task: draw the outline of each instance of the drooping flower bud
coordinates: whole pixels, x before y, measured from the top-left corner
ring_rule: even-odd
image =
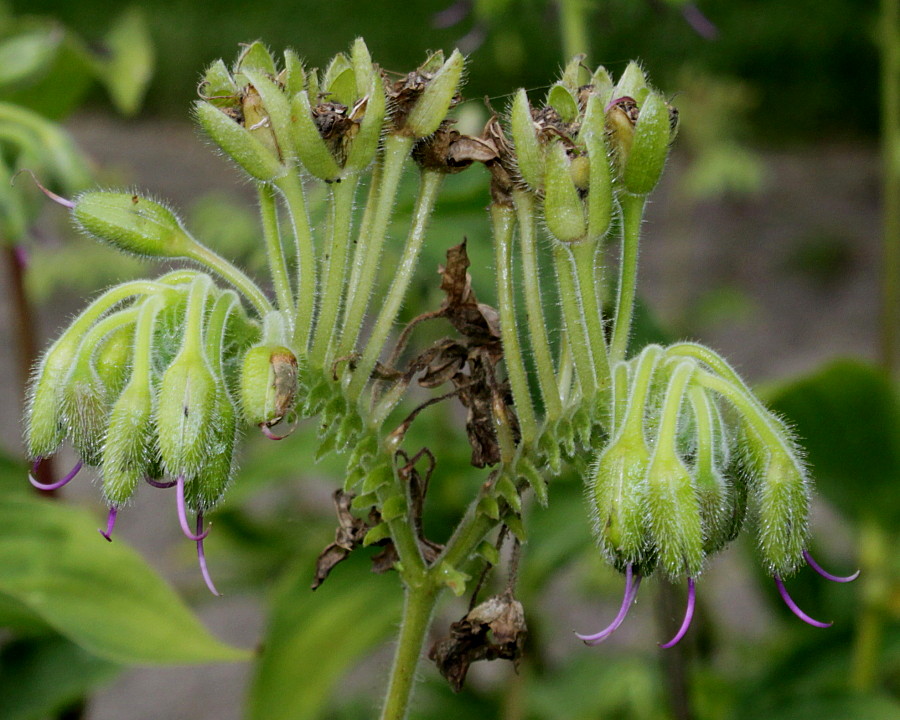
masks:
[[[108,243],[123,251],[143,256],[173,258],[186,256],[196,243],[184,228],[179,218],[164,205],[135,194],[103,191],[85,192],[76,199],[73,216],[80,229],[98,239]]]

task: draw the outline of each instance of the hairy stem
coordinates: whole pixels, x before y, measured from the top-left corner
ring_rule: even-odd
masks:
[[[645,197],[623,194],[620,200],[622,212],[622,245],[616,311],[610,353],[610,359],[613,364],[626,358],[631,331],[636,290],[639,242]]]
[[[348,398],[352,401],[358,400],[382,351],[408,288],[423,244],[428,221],[434,208],[438,193],[443,177],[443,173],[432,171],[423,171],[418,195],[407,240],[387,295],[384,300],[374,326],[347,390]]]
[[[588,0],[558,0],[560,13],[563,54],[564,58],[570,58],[579,53],[590,54],[590,45],[587,30],[589,26],[587,20]]]
[[[407,716],[414,686],[417,667],[431,623],[434,607],[441,589],[427,581],[419,585],[411,585],[406,588],[405,601],[399,635],[392,666],[386,699],[380,716],[381,720],[404,720]]]
[[[571,249],[562,243],[554,242],[553,253],[558,280],[559,293],[565,322],[566,334],[569,341],[581,390],[584,397],[593,397],[597,387],[597,380],[594,360],[584,316],[583,298]]]
[[[245,273],[210,249],[199,243],[192,244],[190,258],[212,270],[232,285],[252,304],[254,308],[261,316],[272,310],[272,304],[262,291]]]
[[[497,293],[505,364],[513,397],[515,409],[520,424],[522,444],[529,445],[538,437],[538,424],[529,390],[528,383],[517,326],[514,299],[512,263],[512,241],[514,222],[514,211],[511,207],[494,204],[491,209],[495,250],[495,259],[497,283]]]
[[[277,209],[274,191],[270,185],[260,184],[258,188],[258,197],[268,264],[276,294],[278,309],[289,312],[294,306],[294,301],[283,250],[278,225]]]
[[[599,246],[598,240],[587,240],[574,246],[572,251],[582,295],[582,302],[588,341],[592,350],[598,386],[602,393],[608,391],[611,385],[611,369],[605,334],[600,285],[601,281],[596,264]]]
[[[544,316],[541,295],[535,232],[535,204],[532,194],[521,191],[513,193],[518,222],[520,243],[522,256],[522,270],[525,305],[530,339],[536,365],[539,384],[544,402],[547,419],[552,422],[562,415],[562,403],[547,332],[547,326]]]

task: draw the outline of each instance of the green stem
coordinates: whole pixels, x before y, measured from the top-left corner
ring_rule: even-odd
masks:
[[[295,306],[280,236],[274,190],[271,186],[261,183],[258,187],[258,197],[268,264],[276,294],[278,309],[289,312]]]
[[[379,157],[373,167],[369,177],[365,206],[357,233],[357,239],[353,241],[354,251],[350,269],[350,277],[347,283],[345,299],[345,307],[349,307],[353,302],[356,290],[360,283],[360,276],[366,264],[365,251],[367,246],[365,239],[369,236],[377,204],[383,170],[383,157]],[[344,351],[341,347],[341,354],[346,354],[349,350]]]
[[[418,586],[407,586],[402,620],[392,666],[387,695],[380,716],[381,720],[404,720],[407,716],[415,682],[416,671],[430,625],[435,605],[440,592],[440,588],[426,582]]]
[[[528,383],[516,321],[513,285],[512,260],[511,256],[514,221],[514,210],[510,207],[492,203],[491,210],[495,250],[495,259],[497,283],[497,293],[505,364],[513,397],[515,409],[520,424],[522,444],[529,445],[537,438],[538,431],[537,421],[529,390]]]
[[[276,188],[281,192],[290,220],[297,258],[296,278],[297,300],[293,336],[294,347],[304,354],[308,351],[318,288],[314,241],[312,236],[303,187],[298,173],[290,171],[275,181]]]
[[[478,495],[471,503],[465,514],[441,554],[434,562],[435,568],[444,565],[456,568],[461,566],[467,561],[484,538],[498,523],[477,509],[482,496]]]
[[[328,245],[326,249],[326,265],[324,290],[320,299],[320,307],[310,356],[313,365],[317,367],[327,367],[332,359],[332,351],[337,334],[335,330],[341,305],[341,301],[345,294],[347,261],[349,254],[350,238],[352,223],[352,209],[358,180],[355,176],[330,185],[331,205]]]
[[[372,331],[347,389],[347,397],[352,403],[358,400],[379,358],[406,293],[413,274],[417,266],[417,260],[423,244],[428,221],[433,211],[444,174],[438,171],[422,171],[419,191],[407,240],[387,295],[384,300]]]
[[[884,607],[890,595],[890,580],[886,571],[890,564],[890,539],[877,521],[870,517],[863,520],[860,530],[860,593],[862,609],[857,618],[851,666],[850,685],[857,692],[870,692],[878,681],[881,667],[880,659],[884,622]]]
[[[589,24],[587,20],[587,11],[589,4],[586,0],[558,0],[560,13],[562,41],[564,57],[568,59],[580,53],[590,54],[589,38],[587,31]]]
[[[635,196],[623,193],[620,199],[622,214],[622,246],[615,320],[610,352],[610,357],[612,364],[625,359],[629,342],[635,299],[640,232],[645,201],[644,196]]]
[[[513,194],[518,223],[522,260],[523,286],[530,340],[534,355],[538,378],[548,420],[552,422],[561,417],[563,408],[547,332],[547,325],[544,317],[540,286],[535,234],[535,204],[533,196],[528,192],[518,191]]]
[[[553,253],[558,280],[559,295],[565,322],[566,334],[570,342],[576,370],[583,397],[592,399],[597,389],[597,380],[594,361],[586,327],[581,293],[574,259],[569,247],[559,242],[554,242]]]
[[[365,233],[361,232],[354,260],[355,267],[352,275],[359,278],[354,287],[345,318],[339,350],[339,355],[346,355],[352,351],[356,343],[379,267],[381,254],[403,167],[412,147],[413,138],[392,134],[385,141],[384,164],[374,212]]]
[[[237,289],[253,306],[261,317],[273,309],[271,303],[259,287],[242,271],[202,244],[193,243],[188,258],[200,263],[218,274]]]
[[[882,0],[880,9],[881,21],[881,52],[882,70],[881,74],[883,194],[883,264],[881,322],[881,347],[882,361],[888,372],[896,371],[899,353],[897,332],[900,327],[900,0]]]
[[[751,425],[765,443],[772,447],[781,447],[787,455],[793,457],[791,449],[786,446],[781,434],[772,424],[767,410],[751,395],[742,388],[723,378],[718,375],[704,371],[700,371],[693,374],[699,384],[718,393],[727,399]]]
[[[572,249],[581,295],[588,340],[592,350],[599,391],[607,393],[611,385],[611,369],[606,340],[602,310],[600,278],[596,263],[600,242],[594,239],[575,244]]]

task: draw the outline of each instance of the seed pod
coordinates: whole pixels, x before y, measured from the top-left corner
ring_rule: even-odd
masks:
[[[584,238],[587,231],[583,204],[570,171],[570,164],[564,145],[556,141],[547,149],[544,185],[545,190],[544,205],[544,215],[548,228],[554,237],[563,242],[576,242]]]
[[[73,217],[80,229],[98,239],[108,243],[125,252],[143,256],[173,258],[186,256],[195,244],[177,216],[164,205],[132,193],[90,191],[77,197],[73,211]]]

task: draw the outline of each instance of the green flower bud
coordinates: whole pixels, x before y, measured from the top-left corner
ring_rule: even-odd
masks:
[[[543,150],[536,134],[530,106],[525,89],[520,89],[515,96],[510,114],[511,131],[519,173],[526,184],[535,191],[539,191],[543,188],[544,176],[544,159]]]
[[[658,553],[660,563],[671,577],[683,576],[696,577],[701,571],[704,558],[704,544],[700,508],[690,472],[676,451],[675,438],[686,388],[694,369],[693,363],[684,362],[679,364],[671,374],[663,407],[663,413],[653,454],[647,474],[647,519],[653,541]]]
[[[621,177],[622,184],[629,193],[636,195],[647,195],[654,189],[662,173],[668,153],[670,141],[670,130],[669,109],[663,98],[655,93],[651,93],[641,107],[639,116],[634,128],[634,135],[630,150],[624,160]]]
[[[76,200],[72,215],[80,229],[98,239],[108,243],[120,250],[142,256],[175,258],[187,256],[195,243],[176,215],[162,204],[131,193],[92,191],[81,194]]]
[[[160,454],[167,473],[173,476],[184,476],[187,480],[200,474],[211,450],[217,395],[217,381],[206,359],[202,344],[203,325],[210,282],[207,276],[198,276],[191,286],[185,320],[185,329],[182,347],[163,375],[159,390],[156,412]]]
[[[134,324],[128,323],[110,332],[95,353],[94,366],[98,377],[103,385],[107,390],[110,401],[117,397],[128,379],[133,348]]]
[[[570,162],[564,144],[555,141],[548,149],[546,156],[546,168],[544,182],[544,214],[547,226],[553,236],[563,242],[576,242],[583,239],[587,231],[583,204],[571,174]]]
[[[790,574],[803,564],[803,552],[807,545],[810,496],[810,484],[804,468],[795,453],[788,451],[785,446],[769,447],[769,456],[763,476],[754,483],[754,502],[758,526],[758,540],[763,557],[771,573],[782,577]]]
[[[195,103],[194,108],[197,120],[207,134],[233,161],[253,178],[263,182],[269,182],[283,175],[286,171],[276,154],[246,128],[210,103],[200,101]]]
[[[465,62],[464,57],[458,50],[454,50],[450,57],[430,79],[406,117],[403,129],[406,133],[418,138],[424,137],[434,132],[445,118],[457,94]]]
[[[294,406],[298,389],[297,378],[297,358],[287,347],[259,345],[249,349],[245,355],[242,365],[240,388],[241,407],[245,421],[250,424],[271,426],[277,424]]]
[[[707,554],[720,550],[728,541],[731,529],[728,485],[721,470],[727,463],[727,447],[723,437],[724,431],[718,409],[706,392],[700,386],[694,386],[688,391],[695,423],[696,445],[692,473],[699,506],[705,541],[704,549]]]
[[[81,337],[68,333],[60,338],[47,350],[36,369],[29,394],[26,424],[26,444],[28,456],[33,459],[47,457],[53,454],[65,438],[65,426],[63,420],[60,401],[65,382],[77,356]]]
[[[133,369],[129,382],[113,405],[110,415],[103,449],[102,472],[103,492],[108,503],[113,506],[121,506],[131,497],[143,476],[158,477],[162,473],[153,466],[157,449],[157,441],[154,423],[153,402],[152,358],[155,324],[164,303],[155,297],[142,305],[134,333]]]

